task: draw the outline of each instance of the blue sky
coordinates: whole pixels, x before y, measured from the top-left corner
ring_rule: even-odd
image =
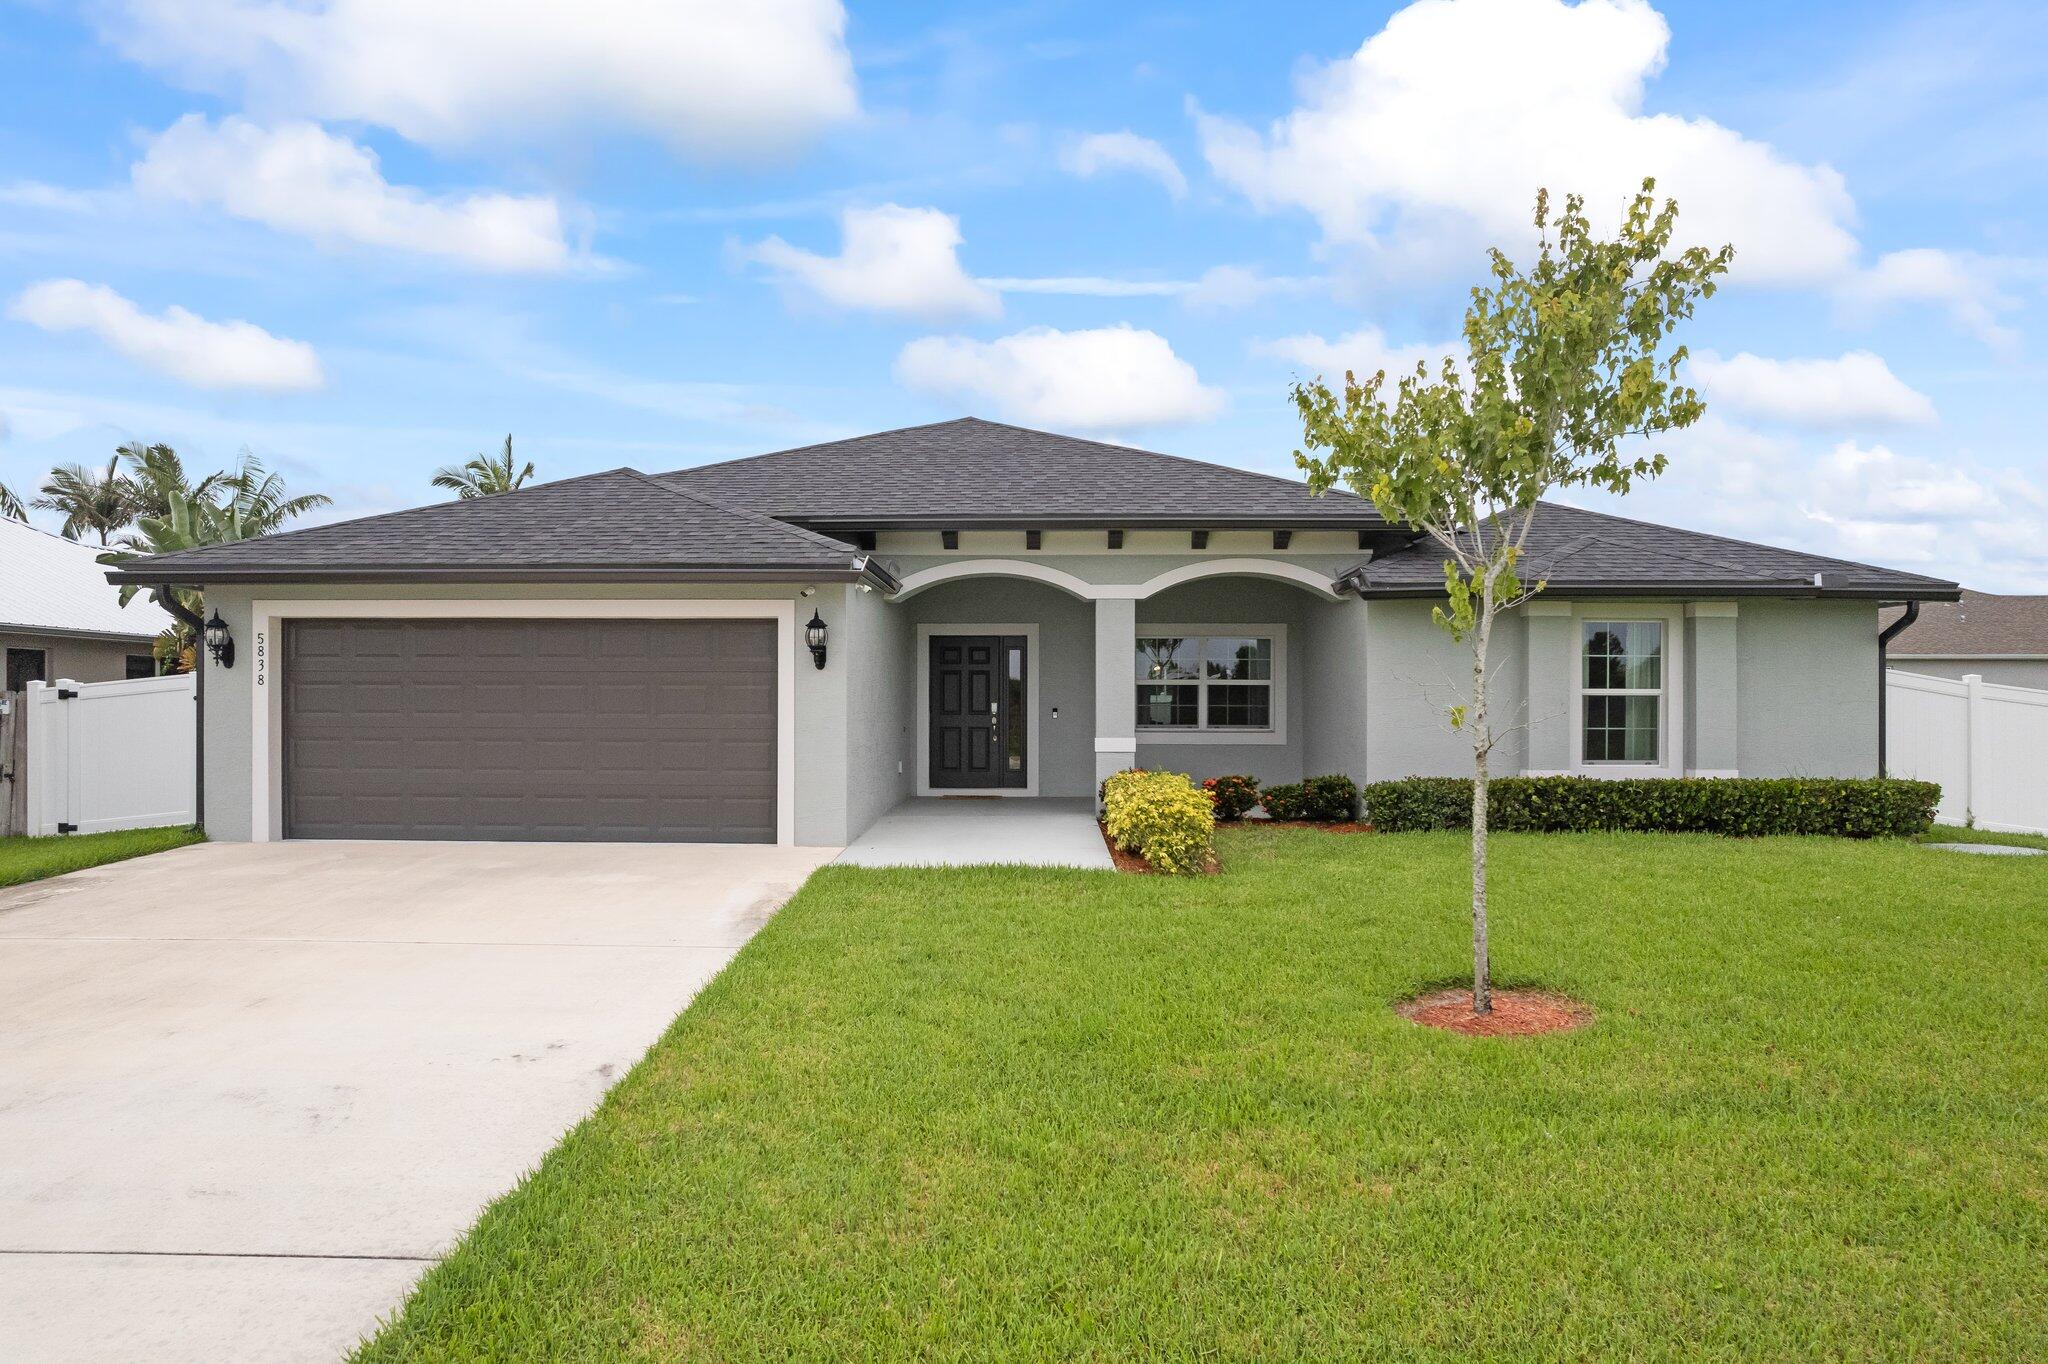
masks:
[[[1488,243],[1519,249],[1534,187],[1582,190],[1609,213],[1644,173],[1678,195],[1686,228],[1738,247],[1737,273],[1688,334],[1710,416],[1666,445],[1672,470],[1622,509],[1654,519],[1944,574],[1985,590],[2048,591],[2048,476],[2041,332],[2048,292],[2048,17],[2037,7],[1428,0],[1410,7],[1251,4],[939,6],[768,0],[742,6],[595,0],[579,4],[109,0],[81,6],[0,1],[0,480],[28,495],[55,462],[103,460],[123,439],[170,441],[201,466],[229,462],[244,445],[349,516],[432,500],[431,469],[514,438],[547,478],[621,465],[658,470],[972,412],[1284,473],[1298,436],[1285,388],[1294,375],[1407,362],[1451,339]]]

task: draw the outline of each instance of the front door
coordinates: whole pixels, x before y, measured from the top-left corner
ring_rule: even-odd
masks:
[[[1021,636],[932,636],[929,642],[929,786],[933,789],[1022,788],[1028,784],[1026,639]]]

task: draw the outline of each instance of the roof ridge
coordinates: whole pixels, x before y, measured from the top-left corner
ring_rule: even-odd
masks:
[[[659,478],[637,470],[624,470],[636,478],[667,494],[695,502],[725,514],[770,528],[816,546],[851,553],[855,552],[855,546],[781,520],[716,500],[691,490],[670,486]]]
[[[920,423],[687,467],[653,476],[658,479],[685,478],[694,473],[816,451],[829,446],[852,444],[915,431],[925,431],[952,426],[982,426],[1085,445],[1125,455],[1135,454],[1264,482],[1276,483],[1296,491],[1307,491],[1304,483],[1283,476],[1161,451],[983,418],[971,415],[937,422]],[[1370,507],[1370,502],[1347,489],[1332,489],[1339,497]]]

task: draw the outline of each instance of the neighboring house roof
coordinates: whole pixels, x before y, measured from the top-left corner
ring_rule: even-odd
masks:
[[[1379,527],[1384,523],[1370,503],[1345,491],[1316,496],[1299,480],[966,417],[659,474],[661,481],[783,519],[817,526],[867,529],[1071,525],[1115,528],[1145,525],[1184,527],[1273,526]]]
[[[122,566],[120,580],[199,582],[346,577],[391,579],[590,578],[796,578],[830,580],[884,575],[847,544],[662,483],[629,468],[556,481],[482,499],[460,500],[163,555]]]
[[[1894,639],[1888,649],[1891,657],[2048,657],[2048,595],[2002,595],[1963,590],[1960,601],[1926,605],[1915,622]],[[1886,612],[1887,624],[1900,613]]]
[[[0,517],[0,632],[55,634],[142,640],[151,638],[172,627],[170,615],[139,594],[125,607],[120,604],[118,589],[108,584],[105,567],[98,563],[99,547],[71,541]]]
[[[1579,595],[1651,594],[1680,590],[1690,594],[1859,597],[1886,600],[1955,598],[1957,585],[1939,579],[1684,530],[1546,502],[1540,504],[1519,572],[1525,582],[1544,580],[1549,591]],[[1345,576],[1362,596],[1370,598],[1425,597],[1443,593],[1445,549],[1426,536],[1394,552],[1376,558]]]

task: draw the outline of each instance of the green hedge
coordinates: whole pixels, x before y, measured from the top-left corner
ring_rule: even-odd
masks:
[[[1359,792],[1354,782],[1340,773],[1308,778],[1304,783],[1269,786],[1258,797],[1260,806],[1272,819],[1283,821],[1346,822],[1356,819]]]
[[[1930,828],[1941,790],[1937,784],[1895,779],[1602,779],[1579,777],[1506,777],[1489,783],[1489,826],[1491,830],[1543,832],[1610,831],[1699,832],[1744,836],[1795,834],[1859,837],[1916,835]],[[1470,828],[1472,782],[1466,778],[1419,777],[1369,784],[1363,791],[1366,818],[1382,831],[1397,832]]]

